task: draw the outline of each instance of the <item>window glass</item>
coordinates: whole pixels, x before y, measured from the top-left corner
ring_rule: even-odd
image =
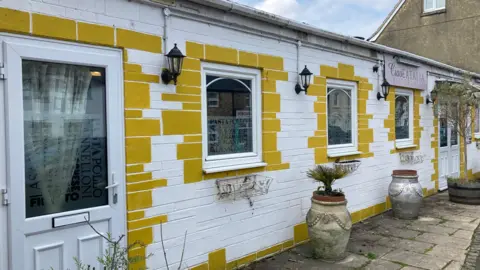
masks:
[[[425,5],[424,9],[427,10],[433,9],[435,8],[434,5],[434,1],[436,0],[425,0]]]
[[[26,218],[31,217],[98,206],[108,204],[108,193],[105,188],[108,182],[105,98],[105,69],[73,65],[23,60],[22,67],[23,91],[25,168]]]
[[[442,8],[445,8],[445,2],[447,1],[443,0],[436,0],[436,7],[434,7],[438,9]]]
[[[451,129],[451,136],[450,140],[451,146],[459,145],[458,144],[458,132],[456,127],[454,126],[452,126]]]
[[[475,118],[474,127],[475,133],[480,133],[480,108],[478,104],[475,109]]]
[[[440,138],[440,147],[447,147],[448,145],[448,126],[446,118],[441,118],[439,119],[440,123],[440,130],[439,134]]]
[[[410,139],[410,107],[409,109],[410,103],[410,96],[400,95],[396,95],[395,100],[395,132],[397,140],[406,139]]]
[[[213,76],[207,76],[207,87],[208,109],[207,113],[208,133],[208,156],[231,154],[253,152],[252,121],[251,90],[252,80],[243,80]],[[212,97],[217,97],[216,106],[210,106]]]
[[[335,145],[352,144],[352,120],[351,89],[333,88],[328,88],[327,106],[328,118],[328,145]]]

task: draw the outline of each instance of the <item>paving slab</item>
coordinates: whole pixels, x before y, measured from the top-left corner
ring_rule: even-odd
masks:
[[[410,226],[427,225],[437,225],[443,221],[442,219],[432,217],[428,216],[418,216],[420,217],[416,220],[413,220],[410,224]]]
[[[448,266],[443,269],[445,270],[461,270],[462,268],[462,264],[459,262],[455,261],[451,261],[450,264],[446,265]]]
[[[385,260],[381,259],[379,260],[373,260],[371,263],[364,267],[365,270],[393,270],[404,269],[402,265]]]
[[[459,229],[453,228],[451,228],[437,225],[425,224],[414,224],[407,226],[407,229],[424,232],[433,233],[448,236],[456,232]]]
[[[430,243],[420,242],[412,240],[403,239],[392,237],[385,237],[376,242],[377,245],[387,246],[388,247],[396,249],[410,251],[423,254],[434,247],[434,244]]]
[[[465,261],[467,250],[448,246],[438,245],[437,245],[427,252],[425,253],[432,256],[433,256],[446,258],[451,260],[455,260],[463,263]]]
[[[354,239],[349,242],[347,249],[349,252],[357,254],[362,255],[374,254],[377,258],[381,257],[387,253],[393,250],[393,248],[384,245],[380,245],[375,242],[365,241]]]
[[[453,221],[447,221],[440,224],[439,225],[439,226],[443,226],[453,228],[461,229],[465,230],[474,231],[477,227],[478,225],[474,223],[457,222]]]
[[[453,236],[459,238],[470,240],[472,239],[473,233],[472,231],[465,230],[461,230],[461,229],[457,231],[451,236]]]
[[[454,247],[461,249],[465,249],[470,246],[470,241],[463,239],[450,236],[446,236],[430,233],[425,233],[415,238],[416,241],[431,243],[439,245],[442,245]]]
[[[422,234],[422,232],[406,229],[399,228],[387,227],[386,227],[381,226],[376,229],[376,232],[384,236],[392,236],[400,238],[409,239],[413,239],[421,234]]]
[[[430,269],[441,269],[447,265],[451,260],[445,258],[441,258],[423,254],[416,253],[408,251],[402,250],[396,250],[384,256],[384,259],[391,261],[400,263],[421,268]]]

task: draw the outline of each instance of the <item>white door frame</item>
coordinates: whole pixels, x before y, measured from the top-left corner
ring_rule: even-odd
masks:
[[[24,255],[28,247],[24,246],[25,235],[52,230],[52,218],[62,216],[85,212],[89,212],[91,221],[105,220],[105,213],[112,218],[122,222],[110,222],[110,231],[126,234],[125,177],[125,155],[123,88],[122,55],[120,50],[29,37],[1,34],[0,38],[3,42],[5,70],[7,79],[5,85],[5,118],[0,117],[0,130],[4,124],[6,128],[6,163],[6,181],[9,193],[21,199],[17,199],[8,206],[8,244],[10,252],[9,257],[9,269],[24,269]],[[25,175],[22,94],[21,59],[66,63],[81,65],[104,67],[106,71],[106,83],[107,151],[109,175],[108,184],[112,185],[114,181],[119,184],[114,192],[109,192],[109,205],[60,213],[25,219],[25,194],[24,179]],[[113,204],[113,193],[117,194],[117,203]]]
[[[458,177],[460,172],[460,148],[459,146],[460,142],[460,138],[457,131],[457,145],[453,146],[452,147],[451,143],[452,128],[447,119],[447,146],[441,147],[441,143],[440,134],[439,135],[438,141],[439,155],[438,165],[439,173],[439,190],[443,191],[448,188],[447,183],[447,177]],[[441,120],[442,119],[438,118],[438,126],[439,134],[441,129]]]

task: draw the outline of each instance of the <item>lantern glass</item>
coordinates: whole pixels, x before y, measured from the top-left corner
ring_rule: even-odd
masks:
[[[389,93],[389,89],[390,85],[385,79],[381,86],[382,88],[382,93],[385,98],[387,97]]]
[[[313,75],[308,69],[306,65],[305,67],[299,75],[300,75],[300,77],[301,83],[304,88],[308,88],[308,87],[310,84],[311,76]]]

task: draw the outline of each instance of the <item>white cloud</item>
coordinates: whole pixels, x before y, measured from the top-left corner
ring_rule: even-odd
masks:
[[[250,5],[256,8],[318,27],[322,29],[347,35],[369,37],[377,28],[382,22],[394,6],[398,0],[237,0],[235,1]]]

